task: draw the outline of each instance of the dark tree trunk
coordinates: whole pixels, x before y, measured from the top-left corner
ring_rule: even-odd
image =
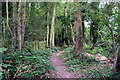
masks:
[[[2,2],[0,0],[0,41],[2,38],[2,27],[1,23],[2,19]]]
[[[93,20],[92,24],[91,22],[90,33],[90,39],[93,43],[92,47],[91,48],[92,51],[95,47],[97,42],[98,36],[98,23]]]

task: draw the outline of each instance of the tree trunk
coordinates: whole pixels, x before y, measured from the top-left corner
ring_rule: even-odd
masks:
[[[17,27],[18,39],[18,50],[21,51],[21,21],[20,23],[21,13],[22,4],[21,0],[20,0],[19,4],[18,15],[18,23]]]
[[[9,19],[8,6],[8,0],[6,0],[6,7],[7,19],[7,27],[11,35],[12,38],[13,36],[13,34],[9,26]]]
[[[23,48],[24,38],[25,31],[26,19],[26,2],[24,2],[24,3],[23,7],[24,5],[23,12],[24,12],[23,17],[22,28],[21,41],[21,48]]]
[[[52,22],[51,27],[50,40],[50,48],[51,50],[51,45],[54,46],[54,25],[55,15],[56,7],[56,3],[54,3],[53,10]]]
[[[2,48],[2,23],[1,25],[2,17],[2,2],[0,0],[0,48]],[[2,71],[1,73],[2,69],[2,53],[0,53],[0,66],[1,64],[0,69],[0,80],[2,80]]]
[[[75,16],[74,25],[76,33],[75,40],[74,49],[75,55],[79,53],[80,53],[80,50],[82,53],[82,48],[83,46],[80,33],[80,22],[79,24],[80,18],[80,14],[77,13],[79,12],[75,12],[74,14]]]
[[[116,49],[118,50],[116,52],[115,59],[113,69],[114,73],[115,72],[117,71],[116,67],[118,66],[116,65],[120,63],[117,63],[118,59],[120,46]]]
[[[113,47],[115,50],[116,53],[117,49],[116,45],[114,41],[115,41],[114,38],[114,34],[112,28],[110,28],[110,27],[107,23],[106,25],[109,29],[111,31],[112,41]]]
[[[71,22],[71,10],[69,12],[69,16],[70,24],[71,32],[73,43],[75,43],[74,34],[73,28]],[[71,9],[71,7],[70,5],[69,9]]]
[[[12,44],[15,49],[16,40],[15,42],[16,39],[17,29],[16,25],[17,27],[17,14],[16,16],[17,12],[16,2],[13,2],[13,31],[12,29],[13,33],[13,37],[14,36],[12,40]],[[14,52],[14,49],[11,51]]]
[[[120,54],[119,56],[120,50],[119,52],[120,47],[120,45],[117,49],[115,57],[114,65],[113,70],[115,72],[119,71],[120,67],[119,65],[120,63],[119,61],[120,59],[119,60],[120,56],[119,58]],[[120,40],[120,1],[118,4],[118,9],[119,7],[118,12],[118,45],[120,42],[119,43]],[[118,66],[119,69],[117,69]]]
[[[0,47],[2,47],[2,24],[1,24],[1,21],[2,21],[2,2],[0,1]],[[1,59],[2,59],[2,58]],[[1,60],[2,61],[2,60]]]
[[[12,44],[12,48],[14,48],[14,35],[9,26],[9,17],[8,4],[8,0],[6,0],[6,7],[7,19],[7,27],[11,35],[12,41],[11,46]],[[14,52],[14,49],[12,49],[12,52]]]
[[[74,48],[75,55],[81,53],[85,51],[84,47],[85,48],[84,42],[84,38],[83,35],[84,37],[83,32],[82,18],[82,13],[78,11],[79,12],[76,12],[74,13],[75,17],[74,21],[75,21],[74,25],[76,33],[75,39]],[[82,55],[82,57],[83,57],[83,56]]]
[[[98,32],[97,34],[98,30],[98,22],[95,22],[97,21],[92,19],[91,23],[92,21],[90,28],[90,40],[91,40],[93,44],[90,50],[93,50],[95,48],[98,38]]]
[[[73,27],[72,29],[72,24],[70,22],[71,31],[73,43],[75,43],[74,36]]]
[[[49,45],[48,46],[49,41],[49,11],[47,11],[47,48]]]
[[[79,16],[80,20],[81,33],[81,34],[82,46],[83,44],[82,48],[84,49],[82,49],[85,53],[85,46],[84,35],[84,31],[82,19],[82,13],[81,12]]]
[[[118,42],[120,45],[120,1],[118,4]]]
[[[3,39],[5,42],[5,21],[3,19]]]

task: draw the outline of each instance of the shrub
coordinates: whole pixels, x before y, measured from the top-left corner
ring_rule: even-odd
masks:
[[[3,55],[3,64],[2,62],[3,68],[3,79],[7,78],[5,79],[10,80],[8,79],[12,80],[10,79],[23,78],[21,79],[25,78],[29,79],[36,78],[44,78],[46,77],[45,73],[50,69],[55,69],[55,67],[53,66],[47,61],[49,57],[50,53],[48,49],[45,50],[33,51],[24,50],[20,52],[19,51],[11,53],[7,53]]]
[[[76,57],[73,56],[75,56],[73,50],[74,50],[73,47],[70,47],[63,50],[64,53],[61,55],[59,56],[64,59],[65,63],[63,64],[68,66],[68,70],[67,68],[68,71],[72,71],[76,74],[80,74],[83,78],[101,78],[110,77],[111,69],[110,70],[109,66],[104,67],[103,65],[105,64],[99,63],[99,61],[97,61],[92,57],[85,57],[85,55],[83,59],[82,60],[81,55],[78,55],[77,59]]]

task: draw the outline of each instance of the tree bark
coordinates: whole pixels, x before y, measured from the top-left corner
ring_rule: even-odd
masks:
[[[2,47],[2,24],[1,24],[1,21],[2,21],[2,2],[0,1],[0,47]],[[0,60],[1,62],[2,60]],[[2,58],[1,59],[2,59]]]
[[[16,13],[17,15],[17,11],[16,2],[13,2],[13,30],[12,28],[13,34],[12,43],[12,47],[16,48],[15,47],[16,41],[15,42],[16,39],[17,28],[16,30],[17,26],[16,28],[17,25],[17,18],[16,20],[17,16]],[[14,52],[14,49],[11,51]]]
[[[17,33],[17,26],[16,28],[17,24],[17,14],[16,16],[17,12],[17,9],[16,2],[13,2],[13,23],[14,31],[13,29],[14,35],[15,37]]]
[[[50,51],[51,49],[51,45],[54,46],[54,25],[55,15],[56,7],[56,3],[54,3],[53,10],[52,22],[51,27],[51,28],[50,41]]]
[[[9,25],[9,17],[8,4],[8,0],[6,0],[6,6],[7,18],[7,27],[11,35],[12,41],[11,46],[12,44],[12,48],[16,47],[14,45],[14,34],[10,28]],[[14,52],[14,49],[12,49],[12,52]]]
[[[81,39],[80,30],[80,22],[79,24],[80,18],[80,14],[77,13],[79,12],[75,12],[74,14],[75,16],[74,25],[76,32],[75,40],[74,49],[75,55],[79,53],[80,53],[80,50],[82,53],[83,44]]]
[[[9,19],[8,6],[8,0],[6,0],[6,7],[7,19],[7,27],[11,35],[12,38],[13,36],[13,34],[9,26]]]
[[[23,48],[24,38],[25,31],[26,21],[26,2],[24,2],[24,6],[23,11],[24,12],[23,16],[22,29],[21,42],[21,48]]]
[[[74,36],[74,34],[71,22],[70,23],[71,31],[73,43],[75,43]]]
[[[69,12],[69,16],[70,24],[71,32],[73,43],[75,43],[74,34],[73,28],[71,22],[71,9]],[[71,7],[70,5],[69,10]]]
[[[118,2],[118,41],[117,41],[120,45],[120,2]]]
[[[118,50],[116,52],[115,59],[113,69],[114,72],[116,72],[117,68],[116,70],[117,64],[120,64],[116,62],[119,60],[118,59],[120,46],[116,49]]]
[[[79,18],[80,18],[80,22],[81,32],[81,38],[83,46],[82,45],[83,49],[82,49],[85,53],[85,47],[84,34],[83,35],[84,31],[82,23],[82,13],[80,13]]]
[[[120,62],[118,61],[120,57],[119,58],[120,55],[119,54],[120,50],[119,52],[120,47],[119,45],[116,52],[114,64],[113,71],[115,72],[119,71],[117,69],[118,66],[119,68],[119,64]],[[120,40],[120,2],[118,2],[118,9],[119,7],[118,12],[118,45],[120,42],[119,43]]]
[[[20,0],[19,4],[18,15],[18,23],[17,27],[18,39],[18,50],[21,51],[21,21],[20,23],[21,13],[22,4],[21,0]]]
[[[68,36],[69,38],[68,33],[68,19],[67,12],[68,14],[67,9],[68,7],[67,6],[63,9],[65,9],[65,17],[66,25],[66,29],[65,34],[66,34],[65,38],[67,39],[65,39],[66,45],[70,46],[69,45],[69,41],[70,43]],[[68,3],[67,1],[67,3],[66,6]]]
[[[111,31],[112,41],[113,46],[116,52],[117,48],[116,45],[114,41],[115,41],[114,38],[114,34],[112,28],[110,28],[110,27],[107,23],[106,25],[109,29]]]
[[[49,42],[49,11],[47,11],[47,47],[50,45],[48,44]]]

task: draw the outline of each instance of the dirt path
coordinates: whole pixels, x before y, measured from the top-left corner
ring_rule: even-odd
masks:
[[[63,65],[64,62],[63,61],[60,57],[59,59],[59,55],[62,55],[60,54],[64,52],[60,51],[58,52],[53,54],[53,56],[51,56],[51,59],[49,61],[51,64],[55,66],[58,70],[59,71],[52,71],[54,70],[50,71],[50,73],[52,78],[80,78],[77,76],[75,76],[73,72],[68,72],[67,70],[67,66]]]

